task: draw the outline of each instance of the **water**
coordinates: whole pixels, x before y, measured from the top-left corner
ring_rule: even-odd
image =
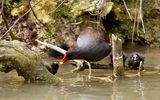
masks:
[[[28,84],[18,81],[17,83],[16,81],[11,83],[4,81],[6,82],[0,83],[0,100],[99,100],[149,100],[159,100],[160,96],[159,94],[160,92],[160,86],[159,88],[160,80],[160,75],[154,75],[144,76],[140,78],[138,77],[132,78],[128,78],[121,80],[116,81],[112,83],[94,81],[88,82],[87,81],[83,82],[84,80],[78,75],[74,75],[77,77],[68,78],[68,83],[58,86],[54,86],[46,84],[40,84],[36,83]]]
[[[16,72],[14,71],[11,72],[7,74],[1,73],[0,74],[0,100],[99,100],[151,100],[159,100],[160,96],[159,94],[160,92],[160,73],[150,74],[145,75],[140,77],[130,77],[111,82],[108,82],[104,81],[106,80],[93,78],[90,81],[87,77],[88,73],[88,70],[78,73],[69,73],[69,71],[74,67],[70,66],[62,66],[58,72],[58,76],[64,79],[64,83],[58,86],[54,86],[50,84],[32,83],[25,83],[23,79],[23,78],[17,76]],[[145,47],[141,48],[140,47],[134,48],[128,47],[126,48],[125,49],[127,54],[131,54],[131,52],[138,51],[144,54],[145,58],[145,67],[150,67],[150,68],[159,66],[160,64],[159,60],[160,58],[160,49],[150,49]],[[111,70],[104,69],[102,70],[98,69],[100,70],[93,70],[92,73],[93,76],[98,76],[107,75],[111,73]]]

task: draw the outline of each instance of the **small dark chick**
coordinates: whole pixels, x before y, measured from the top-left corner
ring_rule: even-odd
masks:
[[[137,52],[133,53],[129,59],[128,64],[129,69],[134,69],[135,70],[139,69],[140,65],[140,62],[142,62],[142,70],[144,70],[143,63],[144,65],[144,59],[143,55]]]

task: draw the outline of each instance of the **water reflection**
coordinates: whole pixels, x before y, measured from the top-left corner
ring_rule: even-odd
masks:
[[[51,100],[99,100],[149,100],[159,100],[160,86],[159,88],[160,80],[160,76],[158,75],[145,76],[132,78],[128,78],[116,81],[112,83],[108,83],[101,81],[99,81],[92,79],[89,82],[87,79],[87,74],[86,77],[81,74],[76,74],[75,77],[71,77],[66,79],[64,84],[60,86],[55,86],[44,84],[30,84],[19,81],[11,83],[1,80],[0,83],[0,100]]]
[[[112,83],[97,83],[96,81],[95,85],[93,81],[92,80],[90,85],[88,85],[88,82],[84,82],[81,84],[79,83],[77,87],[76,84],[67,86],[64,86],[68,89],[67,92],[68,92],[67,97],[68,98],[64,100],[98,100],[96,99],[105,100],[152,100],[154,96],[154,100],[159,100],[159,96],[158,94],[160,89],[158,85],[160,81],[160,76],[154,75],[150,76],[142,76],[142,78],[138,77],[132,78],[127,78],[122,80],[116,81]],[[72,82],[71,84],[73,84]],[[154,89],[155,88],[157,89]]]

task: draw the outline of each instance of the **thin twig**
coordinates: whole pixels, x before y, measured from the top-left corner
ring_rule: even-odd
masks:
[[[132,36],[132,45],[134,41],[134,36],[136,23],[137,13],[135,13],[135,17],[133,25]]]
[[[132,45],[134,41],[134,39],[135,27],[136,27],[137,17],[138,14],[137,13],[138,11],[137,10],[138,0],[137,0],[136,5],[135,9],[136,7],[135,13],[133,26],[132,35]]]
[[[133,19],[127,7],[125,0],[123,0],[124,5],[130,18],[132,22]]]
[[[144,23],[142,15],[141,16],[141,20],[142,24],[143,32],[146,33]]]
[[[58,9],[65,1],[66,0],[63,0],[55,9],[54,11]]]
[[[38,22],[44,26],[45,26],[43,22],[40,20],[39,19],[36,14],[32,6],[31,7],[31,3],[29,3],[31,10],[34,16],[37,20]]]
[[[4,13],[3,11],[4,7],[4,0],[2,0],[1,4],[2,2],[1,6],[1,10],[0,14],[1,14],[5,24],[7,29],[9,29],[8,23]]]
[[[54,10],[49,13],[51,13],[57,10],[66,0],[63,0]]]
[[[4,12],[3,14],[3,10],[1,14],[2,14],[2,19],[3,19],[7,29],[9,29],[9,26],[6,18]]]
[[[138,16],[138,17],[137,21],[138,19],[137,24],[137,34],[139,29],[139,24],[141,20],[141,22],[143,31],[145,34],[144,20],[143,22],[142,11],[142,0],[140,0],[139,5],[139,9],[138,13],[139,11]]]
[[[6,17],[4,13],[4,0],[2,0],[1,4],[2,2],[1,8],[1,12],[0,12],[2,16],[2,18],[5,24],[7,31],[9,28],[9,27]],[[14,34],[12,33],[10,33],[11,38],[14,39]]]
[[[140,6],[138,0],[137,1],[137,6],[138,4],[137,10],[138,8],[137,20],[137,27],[136,25],[137,29],[137,35],[139,30],[140,17],[141,11],[140,10]]]
[[[84,21],[80,21],[75,23],[70,23],[73,25],[78,25],[82,23]]]
[[[17,19],[14,23],[4,34],[1,38],[2,39],[4,39],[8,34],[13,27],[17,24],[19,20],[28,14],[31,10],[30,8],[29,10]]]
[[[30,9],[26,12],[16,20],[12,26],[7,30],[1,38],[2,39],[4,39],[8,34],[13,27],[18,23],[20,19],[27,15],[31,10],[31,8],[28,8]],[[37,5],[38,3],[42,1],[43,0],[39,0],[36,4],[31,7],[33,7]]]
[[[142,13],[142,0],[140,0],[140,17],[142,25],[143,31],[145,34],[145,30],[144,23]]]
[[[1,9],[0,14],[2,14],[4,6],[4,0],[2,0],[1,3]]]

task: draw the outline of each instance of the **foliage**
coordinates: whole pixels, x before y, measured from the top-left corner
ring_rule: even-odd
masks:
[[[52,36],[55,32],[56,31],[54,26],[55,20],[53,17],[54,15],[53,13],[56,6],[57,5],[56,0],[43,0],[38,4],[33,8],[33,9],[37,17],[36,19],[35,17],[32,12],[31,14],[30,12],[29,19],[30,23],[34,23],[38,26],[36,28],[38,36],[38,38],[46,38],[44,39],[48,38],[52,37]],[[42,25],[38,25],[41,24],[43,23],[45,25],[45,28],[41,29],[40,30],[41,26]],[[40,0],[36,0],[30,3],[33,5]],[[42,22],[42,23],[39,22],[40,20]],[[40,24],[37,25],[37,22]],[[39,20],[38,22],[37,20],[38,20]]]
[[[14,0],[5,0],[4,4],[5,3],[7,5],[11,5],[11,2]]]
[[[48,0],[50,1],[46,0],[44,0],[41,2],[33,8],[36,13],[36,15],[37,15],[39,20],[41,20],[44,24],[49,23],[49,24],[54,22],[54,20],[52,18],[52,13],[51,12],[56,8],[54,7],[58,4],[54,1],[56,0]],[[35,19],[33,15],[31,13],[30,18],[30,19],[33,23],[35,20]],[[37,1],[33,2],[33,4],[38,1],[36,0]]]
[[[71,15],[69,13],[69,8],[65,7],[67,6],[62,6],[58,8],[57,8],[55,12],[59,17],[66,17],[71,18]]]
[[[19,16],[21,12],[25,10],[25,6],[23,5],[17,8],[13,8],[11,11],[11,15],[14,16]]]

